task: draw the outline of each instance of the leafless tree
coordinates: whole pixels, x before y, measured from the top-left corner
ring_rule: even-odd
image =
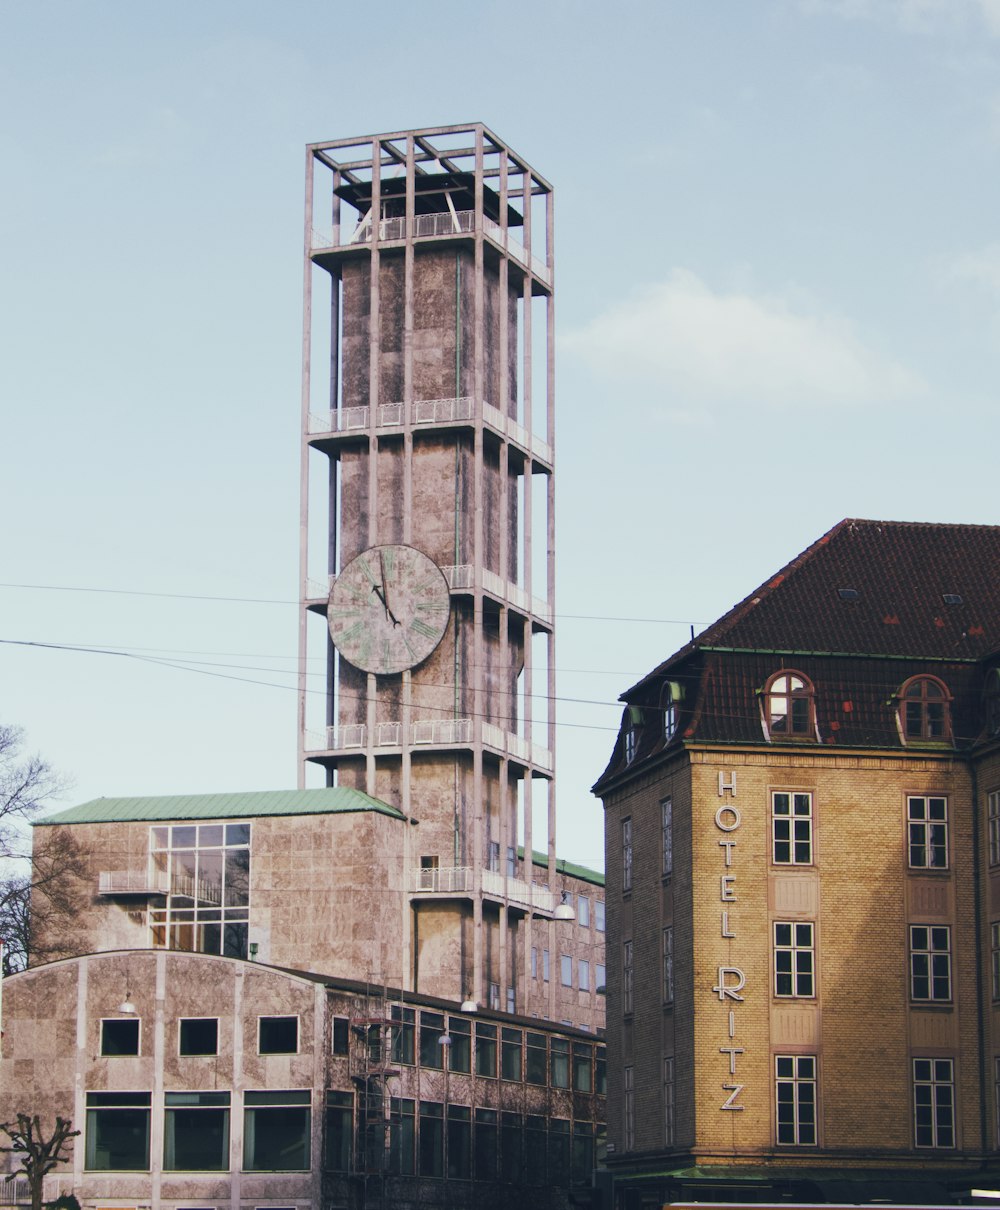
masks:
[[[46,838],[32,847],[28,824],[52,798],[67,788],[65,782],[40,755],[24,755],[21,729],[0,723],[0,937],[4,938],[3,975],[24,968],[29,958],[46,960],[62,956],[57,941],[48,942],[43,952],[32,943],[37,937],[58,938],[60,920],[69,920],[77,909],[83,863],[78,843],[64,829],[45,829]],[[32,888],[43,892],[32,899]]]
[[[16,1175],[23,1175],[27,1178],[31,1195],[31,1210],[42,1210],[43,1185],[45,1176],[59,1163],[67,1161],[70,1157],[65,1150],[67,1141],[79,1135],[80,1131],[71,1130],[72,1120],[56,1116],[56,1127],[47,1138],[43,1132],[39,1116],[18,1112],[16,1122],[0,1123],[0,1129],[10,1140],[10,1146],[0,1146],[0,1152],[13,1153],[20,1165],[15,1171]]]

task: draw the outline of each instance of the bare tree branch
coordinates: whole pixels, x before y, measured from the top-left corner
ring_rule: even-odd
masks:
[[[32,1210],[42,1210],[42,1200],[44,1176],[59,1163],[69,1161],[70,1155],[65,1149],[67,1142],[82,1133],[71,1129],[73,1121],[57,1116],[55,1129],[47,1138],[43,1132],[39,1115],[18,1113],[16,1122],[0,1123],[0,1131],[7,1135],[13,1145],[0,1147],[0,1151],[14,1155],[21,1162],[14,1174],[22,1174],[27,1178],[31,1195]]]

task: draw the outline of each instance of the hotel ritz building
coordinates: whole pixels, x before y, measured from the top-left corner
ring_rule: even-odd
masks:
[[[45,1194],[74,1191],[86,1210],[358,1210],[362,1207],[560,1207],[591,1192],[605,1110],[603,875],[558,859],[555,826],[554,260],[552,186],[487,127],[473,123],[336,140],[307,147],[301,413],[299,788],[289,792],[98,799],[45,819],[35,829],[36,848],[71,841],[82,855],[75,914],[38,942],[38,953],[64,955],[4,980],[0,1121],[23,1109],[71,1118],[82,1132]]]
[[[1000,1179],[1000,527],[844,520],[625,693],[622,725],[610,762],[594,788],[605,808],[608,918],[608,1162],[613,1207],[630,1210],[676,1200],[950,1203]]]

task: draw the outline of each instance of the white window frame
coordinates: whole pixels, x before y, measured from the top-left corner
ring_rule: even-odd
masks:
[[[605,901],[599,899],[594,902],[594,926],[596,931],[603,933],[606,931],[606,922]]]
[[[572,956],[564,954],[560,956],[560,978],[561,986],[571,988],[573,987],[573,960]]]
[[[907,858],[910,869],[939,870],[944,871],[949,868],[948,821],[947,797],[942,795],[907,795]],[[938,817],[933,816],[931,812],[938,810],[942,813]]]
[[[774,995],[781,999],[816,998],[815,929],[813,921],[773,921]],[[786,938],[783,930],[788,930]]]
[[[578,906],[577,915],[578,923],[581,928],[590,928],[590,900],[588,896],[580,894],[577,896]]]
[[[914,1147],[921,1149],[954,1149],[956,1145],[956,1131],[954,1059],[939,1057],[914,1057],[912,1061],[914,1117]],[[920,1122],[921,1110],[930,1111],[924,1122]]]
[[[771,792],[772,838],[771,853],[772,863],[776,865],[814,865],[814,824],[813,793],[809,791],[775,790]],[[787,857],[779,855],[779,845],[787,847]]]
[[[672,797],[668,796],[661,800],[662,867],[662,873],[665,878],[671,876],[673,863]]]
[[[673,942],[673,925],[663,927],[661,937],[662,985],[663,1004],[672,1004],[674,1000],[674,965]]]
[[[775,1138],[777,1146],[816,1146],[818,1141],[818,1068],[817,1057],[811,1054],[775,1055]],[[781,1123],[780,1118],[782,1104],[791,1106],[793,1120],[789,1123]],[[808,1120],[808,1109],[811,1104],[812,1120]],[[790,1126],[791,1137],[787,1138]]]
[[[910,1000],[916,1003],[950,1003],[953,997],[952,980],[951,928],[947,925],[917,923],[909,925],[910,977]],[[921,994],[918,988],[926,981],[927,995]]]

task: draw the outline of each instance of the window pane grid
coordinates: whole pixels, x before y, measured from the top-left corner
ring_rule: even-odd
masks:
[[[909,864],[911,868],[946,869],[948,865],[947,826],[947,800],[943,797],[909,796],[908,801],[908,820]]]
[[[774,864],[812,864],[812,793],[773,792],[772,797],[772,856]]]
[[[815,970],[814,927],[812,923],[796,922],[774,922],[775,995],[781,997],[813,997],[815,993]]]
[[[951,977],[950,926],[912,925],[910,929],[911,997],[914,1001],[946,1001],[951,999]]]
[[[795,1056],[776,1056],[775,1062],[776,1082],[776,1140],[778,1144],[811,1146],[816,1144],[816,1056],[799,1055]]]
[[[914,1138],[916,1147],[950,1148],[955,1146],[954,1086],[952,1059],[919,1058],[913,1060],[915,1133]]]

